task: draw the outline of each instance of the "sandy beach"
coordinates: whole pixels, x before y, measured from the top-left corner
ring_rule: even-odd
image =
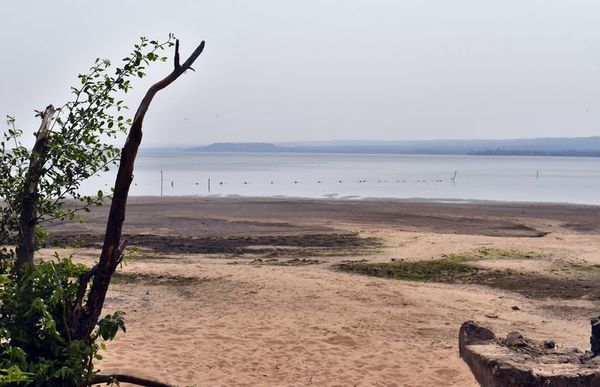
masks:
[[[115,275],[105,310],[124,310],[127,314],[127,331],[111,343],[100,366],[104,372],[123,372],[154,378],[182,386],[325,386],[476,386],[475,380],[458,355],[457,332],[461,324],[471,318],[503,334],[516,329],[537,340],[553,339],[560,345],[588,348],[589,317],[599,314],[600,287],[596,265],[600,265],[600,207],[551,204],[489,203],[446,203],[380,200],[330,200],[243,198],[171,198],[139,197],[130,199],[124,231],[130,246],[138,246],[138,254]],[[462,254],[485,248],[524,252],[523,258],[482,260],[475,263],[486,270],[511,270],[505,282],[477,283],[477,279],[461,283],[405,281],[343,272],[334,267],[344,261],[390,262],[439,259],[450,254]],[[49,231],[56,244],[68,246],[57,250],[62,255],[72,254],[79,261],[91,264],[98,256],[108,208],[93,211],[83,224],[53,225]],[[42,250],[48,256],[55,248]]]

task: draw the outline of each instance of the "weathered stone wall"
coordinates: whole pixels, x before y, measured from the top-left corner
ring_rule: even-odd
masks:
[[[460,355],[470,368],[476,379],[482,387],[589,387],[600,386],[600,369],[589,365],[582,367],[580,371],[575,371],[562,374],[544,375],[534,373],[532,369],[525,364],[527,356],[514,352],[508,348],[500,346],[494,334],[489,330],[479,326],[471,320],[463,324],[459,331],[459,347]],[[557,360],[557,365],[561,364]]]

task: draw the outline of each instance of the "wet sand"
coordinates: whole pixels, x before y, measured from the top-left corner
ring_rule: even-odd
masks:
[[[116,274],[105,309],[127,311],[127,332],[111,343],[101,366],[104,372],[126,372],[159,379],[179,385],[288,385],[475,386],[475,380],[458,356],[456,333],[461,323],[471,318],[503,333],[517,329],[535,339],[554,339],[559,344],[588,348],[589,318],[598,313],[600,304],[594,293],[579,290],[597,281],[593,265],[600,265],[600,207],[588,206],[504,203],[436,203],[432,202],[222,198],[131,198],[124,232],[132,246],[139,246],[138,256]],[[531,252],[535,258],[482,261],[483,266],[523,273],[522,288],[531,282],[531,289],[508,290],[474,283],[409,282],[335,271],[333,264],[350,260],[381,262],[438,259],[446,254],[468,252],[485,246]],[[57,243],[68,246],[59,250],[89,264],[97,257],[107,208],[89,214],[86,224],[55,225],[49,230]],[[546,278],[550,288],[539,290],[540,278]]]

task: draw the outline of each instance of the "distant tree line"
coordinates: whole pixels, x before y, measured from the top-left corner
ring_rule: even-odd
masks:
[[[496,145],[495,141],[491,140],[479,141],[462,141],[458,140],[446,141],[434,141],[402,144],[376,145],[369,144],[357,145],[284,145],[266,143],[216,143],[206,146],[196,147],[185,149],[194,152],[241,153],[294,153],[347,154],[394,154],[417,155],[485,155],[508,156],[560,156],[583,157],[600,157],[600,144],[595,137],[590,137],[587,144],[581,139],[554,139],[508,140],[501,141],[501,143],[508,143],[506,147]]]
[[[596,151],[579,151],[575,150],[555,151],[524,150],[499,149],[490,150],[478,151],[470,152],[469,155],[477,155],[484,156],[488,155],[495,156],[543,156],[566,157],[600,157],[600,150]]]

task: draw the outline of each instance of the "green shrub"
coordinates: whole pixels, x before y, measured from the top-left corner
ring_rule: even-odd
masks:
[[[36,265],[26,265],[18,271],[14,269],[0,277],[0,385],[31,386],[84,386],[94,374],[93,359],[102,359],[99,350],[105,346],[102,340],[112,340],[120,329],[125,330],[122,312],[117,312],[100,320],[94,333],[88,340],[71,340],[68,324],[68,311],[75,301],[79,285],[78,279],[88,269],[83,265],[73,263],[70,258],[60,260],[57,256],[55,261],[42,262]]]

